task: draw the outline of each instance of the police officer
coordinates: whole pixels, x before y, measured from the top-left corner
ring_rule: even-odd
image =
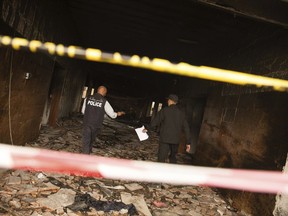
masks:
[[[83,125],[83,153],[85,154],[89,154],[92,152],[92,148],[93,142],[98,134],[100,133],[102,126],[104,118],[105,112],[110,118],[114,119],[125,114],[125,112],[115,112],[110,104],[106,99],[105,97],[107,93],[107,89],[105,86],[101,86],[97,88],[97,93],[86,98],[85,98],[81,112],[84,114]]]

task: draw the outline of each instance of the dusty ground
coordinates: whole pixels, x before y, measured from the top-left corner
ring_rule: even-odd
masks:
[[[232,203],[229,203],[221,198],[216,189],[212,189],[207,187],[183,186],[164,184],[161,185],[152,183],[134,182],[104,179],[88,178],[78,176],[48,173],[44,172],[36,172],[13,170],[2,171],[0,182],[1,187],[0,192],[0,215],[6,216],[11,215],[24,216],[28,215],[37,216],[44,215],[42,216],[61,215],[67,216],[80,215],[138,215],[142,215],[165,216],[190,215],[195,216],[208,215],[213,216],[222,215],[226,216],[249,215],[232,207]],[[102,134],[98,137],[93,149],[93,154],[109,157],[123,158],[137,160],[156,161],[156,155],[158,143],[158,139],[157,134],[151,132],[149,140],[139,142],[133,127],[126,124],[120,123],[109,119],[105,119]],[[42,127],[40,137],[33,142],[27,144],[27,146],[50,149],[59,151],[76,152],[81,152],[82,116],[77,116],[58,122],[58,128]],[[188,156],[184,154],[179,154],[178,161],[183,164],[187,164],[191,163]]]

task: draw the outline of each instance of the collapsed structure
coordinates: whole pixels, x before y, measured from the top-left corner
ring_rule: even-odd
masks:
[[[162,73],[155,73],[149,70],[85,61],[47,54],[16,51],[8,47],[1,47],[0,52],[1,61],[0,68],[0,142],[21,145],[36,139],[39,134],[39,130],[43,125],[56,126],[59,119],[80,111],[83,91],[89,93],[99,85],[104,84],[109,88],[109,99],[116,109],[125,110],[127,114],[121,121],[148,122],[165,103],[165,96],[172,92],[178,94],[181,99],[179,105],[185,110],[193,136],[192,141],[195,147],[195,159],[199,165],[218,167],[270,170],[282,170],[287,158],[287,131],[286,126],[287,92],[277,92],[270,88],[257,88],[253,86],[242,86]],[[249,2],[245,1],[157,1],[138,1],[134,3],[127,1],[86,1],[71,0],[67,1],[3,0],[1,4],[1,34],[59,44],[80,46],[86,48],[96,48],[110,52],[117,51],[131,56],[135,55],[161,58],[176,62],[186,62],[193,65],[202,65],[283,79],[287,79],[287,48],[282,45],[287,43],[288,3],[284,1],[275,2],[271,0]],[[275,206],[275,195],[255,194],[246,192],[222,191],[242,208],[246,208],[256,215],[271,213]],[[261,3],[261,8],[254,6]]]

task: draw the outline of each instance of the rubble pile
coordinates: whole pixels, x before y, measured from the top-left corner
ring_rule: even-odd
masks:
[[[65,216],[92,215],[129,215],[160,216],[177,216],[181,215],[194,216],[225,216],[248,215],[232,207],[231,204],[222,199],[216,190],[206,187],[187,186],[141,182],[132,182],[126,181],[94,178],[43,172],[35,172],[19,170],[6,170],[0,172],[0,215],[7,216],[46,216],[61,215]],[[156,161],[156,155],[158,144],[158,139],[157,134],[150,132],[148,140],[140,142],[135,132],[134,127],[105,118],[103,130],[100,136],[98,136],[94,146],[92,155],[148,161]],[[57,128],[51,128],[47,126],[42,127],[40,136],[35,142],[27,143],[26,146],[62,151],[80,153],[82,145],[81,139],[82,127],[82,118],[79,116],[70,118],[59,122]],[[189,159],[183,155],[179,154],[179,163],[189,163]]]

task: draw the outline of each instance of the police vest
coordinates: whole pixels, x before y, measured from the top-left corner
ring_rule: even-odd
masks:
[[[95,95],[87,97],[86,102],[86,106],[84,115],[83,124],[88,124],[93,127],[96,128],[101,128],[104,119],[105,111],[104,107],[107,100],[101,95],[97,93]]]

